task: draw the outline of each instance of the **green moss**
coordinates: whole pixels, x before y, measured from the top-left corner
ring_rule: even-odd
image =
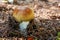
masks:
[[[60,40],[60,32],[58,32],[57,35],[57,39],[55,40]]]
[[[55,39],[58,40],[60,40],[60,38]]]
[[[60,33],[59,31],[57,36],[60,37]]]

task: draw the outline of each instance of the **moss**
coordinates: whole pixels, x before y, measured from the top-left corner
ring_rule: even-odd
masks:
[[[60,32],[58,32],[58,37],[60,37]]]

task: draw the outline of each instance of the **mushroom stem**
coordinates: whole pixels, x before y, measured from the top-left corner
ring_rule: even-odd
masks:
[[[19,29],[21,33],[25,36],[27,35],[27,27],[29,23],[29,21],[24,22],[26,21],[23,22],[19,24],[20,29]]]

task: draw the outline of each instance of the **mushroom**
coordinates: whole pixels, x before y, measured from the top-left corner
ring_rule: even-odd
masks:
[[[34,11],[30,8],[26,6],[18,6],[20,7],[16,7],[13,12],[13,16],[16,21],[20,23],[20,25],[19,25],[21,33],[22,33],[26,35],[27,31],[26,32],[27,25],[28,25],[30,21],[34,19]]]

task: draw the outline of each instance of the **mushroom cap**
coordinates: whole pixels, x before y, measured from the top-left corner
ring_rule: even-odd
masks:
[[[16,7],[13,12],[13,16],[15,19],[15,20],[19,22],[24,21],[29,21],[33,19],[34,19],[34,11],[30,8],[26,6],[18,6],[20,7]]]

